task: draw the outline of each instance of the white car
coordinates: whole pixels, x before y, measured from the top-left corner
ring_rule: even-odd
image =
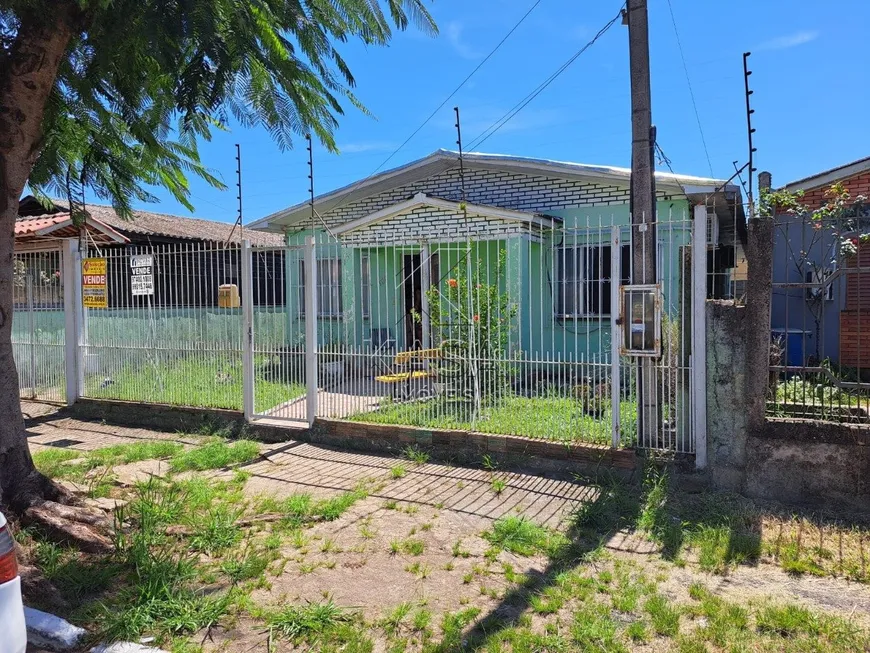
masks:
[[[8,528],[5,516],[0,512],[0,634],[0,653],[25,653],[27,645],[27,636],[21,590],[21,582],[18,571],[14,540]]]

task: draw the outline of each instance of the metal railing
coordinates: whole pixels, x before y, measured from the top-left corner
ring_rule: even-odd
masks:
[[[82,378],[82,396],[219,408],[241,408],[242,370],[239,296],[240,250],[215,244],[192,243],[112,248],[90,253],[89,258],[104,259],[106,274],[106,307],[84,307],[81,348]]]
[[[66,339],[68,366],[78,372],[74,396],[245,410],[247,418],[312,422],[316,417],[429,429],[457,429],[574,442],[694,452],[704,424],[703,358],[692,354],[704,349],[703,303],[711,284],[707,269],[711,254],[704,232],[692,227],[704,222],[703,206],[700,213],[660,215],[656,230],[656,277],[650,280],[660,312],[655,352],[642,363],[625,353],[622,287],[631,279],[631,229],[626,215],[486,223],[461,215],[463,229],[429,228],[430,240],[379,230],[345,239],[323,231],[292,234],[286,247],[235,247],[203,243],[116,247],[91,252],[69,269],[84,271],[73,321],[66,315],[79,340]],[[50,282],[28,292],[24,273],[20,297],[34,307],[53,292]],[[637,428],[641,391],[653,428]],[[62,364],[64,331],[53,341]],[[30,347],[18,363],[26,375]],[[16,330],[30,324],[17,312]],[[56,323],[65,326],[60,307]]]
[[[849,423],[870,423],[870,243],[860,236],[869,219],[866,215],[817,216],[812,213],[776,215],[774,221],[770,380],[767,411],[770,416],[806,418]]]
[[[22,398],[62,402],[65,397],[65,375],[64,371],[65,341],[64,286],[62,252],[58,249],[41,251],[16,252],[13,257],[13,306],[12,337],[13,353],[18,373],[20,394]]]
[[[620,310],[619,286],[630,279],[630,229],[623,219],[566,219],[543,229],[537,225],[520,225],[501,236],[473,239],[460,234],[435,241],[389,237],[355,238],[352,244],[322,232],[283,251],[283,273],[273,280],[286,289],[286,302],[275,310],[282,317],[271,332],[252,315],[252,352],[293,394],[270,406],[260,376],[255,376],[255,417],[312,421],[313,416],[370,423],[468,430],[542,438],[694,452],[691,389],[691,218],[672,214],[658,222],[657,280],[662,292],[661,354],[647,368],[646,387],[653,386],[657,426],[637,439],[638,360],[613,354],[614,319]],[[253,260],[267,250],[252,249]],[[312,398],[312,377],[317,389]]]

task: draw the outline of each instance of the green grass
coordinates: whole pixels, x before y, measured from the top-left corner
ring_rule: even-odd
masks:
[[[419,539],[410,537],[400,541],[394,540],[390,542],[391,553],[402,553],[413,556],[419,556],[423,554],[425,550],[425,543]]]
[[[248,462],[257,457],[259,453],[259,445],[256,441],[244,440],[239,440],[234,442],[214,441],[175,455],[170,462],[170,468],[176,472],[192,470],[198,471],[223,468],[230,465]]]
[[[611,440],[611,427],[609,419],[598,419],[584,412],[582,402],[573,398],[555,397],[530,398],[511,395],[492,406],[485,407],[479,419],[472,421],[468,408],[463,404],[453,403],[438,399],[422,402],[389,404],[375,411],[357,414],[347,418],[354,421],[414,426],[428,428],[472,430],[486,433],[516,435],[565,442],[579,441],[600,444],[609,444]],[[624,402],[619,406],[624,442],[627,446],[633,441],[636,418],[636,403]]]
[[[331,600],[318,603],[309,603],[303,606],[289,605],[266,614],[265,620],[274,637],[290,640],[294,646],[307,650],[342,651],[364,653],[372,650],[372,642],[358,617],[335,605]]]
[[[299,493],[280,499],[271,496],[260,497],[256,504],[257,512],[283,514],[284,518],[279,523],[282,528],[297,528],[307,523],[320,520],[325,521],[333,521],[339,518],[358,501],[367,497],[368,493],[363,482],[355,489],[330,498],[314,501],[311,495],[307,493]]]
[[[409,445],[402,452],[404,457],[418,465],[423,465],[429,461],[429,454],[418,447]]]
[[[610,616],[605,606],[598,604],[583,604],[575,614],[571,628],[571,638],[577,650],[588,651],[598,651],[612,653],[627,653],[628,649],[620,640],[616,623]]]
[[[272,559],[269,555],[253,550],[250,550],[239,556],[225,561],[221,563],[221,570],[231,581],[235,583],[256,578],[262,576]]]
[[[205,359],[198,357],[180,358],[169,361],[144,362],[135,369],[131,366],[111,376],[111,384],[105,384],[105,376],[86,378],[86,394],[91,397],[199,407],[222,408],[242,410],[242,361],[232,358],[212,355]],[[259,374],[255,384],[255,411],[265,411],[306,394],[303,383],[277,383]],[[264,361],[259,361],[261,368]]]
[[[660,594],[656,594],[647,599],[645,609],[650,618],[653,629],[658,634],[663,636],[674,637],[677,633],[679,629],[680,615],[680,611],[672,605],[670,601]]]
[[[37,565],[45,576],[64,596],[74,600],[80,600],[84,597],[99,594],[110,587],[121,568],[118,563],[110,559],[84,559],[77,555],[77,551],[63,547],[51,541],[37,540],[35,544],[34,557]]]
[[[490,483],[490,487],[491,491],[497,495],[499,495],[506,489],[507,485],[506,481],[504,479],[497,477],[493,477]]]
[[[313,505],[310,514],[325,521],[334,521],[340,517],[351,507],[358,501],[367,497],[369,493],[361,486],[354,490],[343,493],[335,497],[323,500]]]
[[[193,632],[216,622],[224,615],[233,599],[232,592],[202,593],[197,590],[196,582],[198,563],[195,557],[184,550],[178,550],[163,533],[166,525],[184,517],[184,511],[188,509],[184,492],[171,485],[153,480],[138,486],[134,499],[119,512],[119,521],[128,521],[136,525],[117,539],[118,556],[126,571],[115,578],[121,581],[111,600],[97,605],[94,620],[99,626],[99,636],[110,641],[136,639],[146,632],[162,638]]]
[[[390,474],[393,479],[398,479],[404,477],[406,474],[406,468],[402,465],[396,465],[390,468]]]
[[[179,443],[163,440],[156,440],[117,445],[88,451],[65,449],[43,449],[33,455],[34,465],[44,474],[52,478],[66,478],[72,480],[81,480],[87,472],[98,467],[109,467],[151,459],[162,459],[179,455],[183,450],[183,446]],[[64,464],[77,459],[82,461],[75,464]]]
[[[385,617],[381,621],[381,626],[387,634],[394,634],[401,626],[410,613],[413,607],[410,602],[403,602],[397,606]]]
[[[523,556],[529,556],[537,554],[554,554],[564,542],[564,538],[522,516],[513,516],[504,517],[494,522],[491,529],[483,533],[482,537],[488,541],[495,549],[508,551]]]
[[[219,553],[235,545],[242,537],[241,529],[235,524],[241,512],[231,509],[227,504],[220,504],[210,510],[207,514],[197,518],[198,527],[189,542],[190,550],[212,554]]]
[[[32,455],[33,461],[37,469],[50,478],[57,478],[64,477],[74,465],[63,465],[68,461],[87,457],[87,452],[76,450],[51,448],[42,450],[37,452]]]
[[[406,566],[405,570],[421,580],[426,578],[430,575],[431,571],[429,566],[420,562],[413,562]]]

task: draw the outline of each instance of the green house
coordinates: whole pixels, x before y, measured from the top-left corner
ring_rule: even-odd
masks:
[[[629,169],[477,153],[440,152],[315,198],[314,207],[305,202],[256,221],[251,228],[286,234],[286,310],[290,331],[302,335],[305,314],[303,244],[310,235],[316,240],[318,327],[320,345],[363,354],[387,345],[398,351],[426,348],[454,335],[460,321],[480,321],[474,303],[481,305],[505,357],[529,360],[603,362],[609,356],[612,278],[615,269],[622,283],[630,280],[630,250]],[[685,310],[683,296],[694,206],[704,204],[707,216],[708,297],[730,297],[743,261],[745,221],[738,187],[720,180],[656,172],[656,280],[661,285],[666,314],[677,320]],[[469,289],[450,300],[450,289],[461,279]],[[493,295],[498,296],[499,314],[494,314]]]

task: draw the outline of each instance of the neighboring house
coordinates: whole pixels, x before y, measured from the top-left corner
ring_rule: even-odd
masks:
[[[426,157],[315,198],[313,209],[306,201],[253,222],[250,228],[286,234],[288,246],[300,246],[312,232],[317,238],[317,272],[318,326],[321,342],[336,341],[364,350],[390,339],[400,349],[424,347],[436,339],[435,309],[429,305],[434,296],[448,297],[448,283],[468,277],[507,296],[511,306],[508,345],[510,355],[568,360],[608,357],[611,304],[611,234],[615,225],[622,242],[620,279],[628,280],[630,258],[629,169],[489,154],[466,153],[461,164],[456,152],[441,150]],[[687,297],[688,261],[693,205],[707,205],[709,297],[729,297],[732,291],[732,272],[742,262],[746,228],[739,188],[715,179],[656,173],[658,269],[670,317],[681,320],[681,297]],[[302,253],[297,249],[288,258],[288,311],[300,330],[304,311]]]
[[[47,265],[57,271],[56,253],[64,239],[76,238],[91,258],[109,254],[109,308],[132,306],[144,300],[130,296],[130,267],[124,257],[118,255],[118,246],[125,247],[125,253],[135,254],[156,253],[154,304],[170,307],[198,307],[217,306],[218,286],[224,284],[240,284],[240,229],[228,223],[135,210],[129,220],[123,219],[111,206],[85,205],[87,217],[82,229],[73,225],[66,203],[57,201],[48,209],[31,196],[21,199],[15,231],[15,252],[42,250]],[[265,253],[257,259],[254,275],[256,303],[261,304],[283,304],[285,293],[272,282],[276,270],[281,277],[280,255]],[[282,236],[245,229],[243,236],[257,246],[279,246],[283,244]],[[29,264],[41,265],[36,257],[21,258]]]
[[[781,339],[786,350],[785,359],[791,366],[814,365],[828,359],[847,367],[870,366],[870,271],[870,243],[857,243],[858,257],[844,254],[841,242],[853,236],[841,225],[822,224],[807,217],[779,213],[775,216],[772,315],[771,325],[775,337]],[[870,156],[785,185],[782,190],[804,193],[801,201],[812,211],[827,203],[826,193],[834,183],[841,183],[853,199],[860,195],[870,196]],[[864,271],[858,272],[859,262]],[[808,287],[800,284],[816,284]]]

